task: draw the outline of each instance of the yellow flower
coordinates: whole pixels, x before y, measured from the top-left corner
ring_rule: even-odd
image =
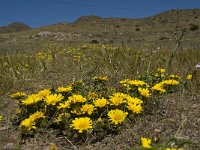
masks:
[[[189,76],[188,74],[186,78],[189,80],[193,79],[192,78],[192,75],[190,73]]]
[[[151,95],[149,90],[145,88],[140,88],[139,86],[138,90],[142,96],[146,97],[150,97],[150,95]]]
[[[69,118],[70,116],[70,114],[68,113],[62,113],[60,114],[59,114],[57,118],[54,119],[54,122],[57,123],[61,122],[63,119],[64,118]]]
[[[129,110],[130,110],[134,113],[138,114],[142,112],[143,110],[142,106],[140,105],[142,104],[137,103],[139,104],[135,103],[128,103],[128,106],[127,106]]]
[[[128,84],[130,80],[131,79],[123,79],[125,80],[121,80],[120,83],[121,84]]]
[[[109,78],[105,76],[103,77],[99,77],[95,76],[93,79],[93,80],[98,81],[107,81],[108,79]]]
[[[75,94],[71,96],[67,99],[73,103],[81,102],[82,103],[87,101],[88,100],[81,95],[77,95]]]
[[[129,79],[128,84],[136,86],[141,86],[145,85],[148,86],[148,84],[143,81],[139,80],[130,80]]]
[[[107,103],[107,100],[104,98],[100,98],[102,99],[98,99],[94,101],[95,108],[96,107],[105,107]]]
[[[92,128],[92,120],[90,118],[86,117],[82,117],[80,118],[76,118],[73,120],[71,125],[70,126],[70,127],[76,129],[74,130],[78,130],[79,133],[82,133],[84,131]]]
[[[145,148],[151,148],[151,139],[145,138],[142,137],[141,140],[142,146]]]
[[[110,99],[109,99],[111,103],[110,104],[112,105],[116,105],[117,106],[121,104],[126,102],[126,98],[129,96],[126,94],[121,93],[117,92],[119,93],[114,93],[113,96],[110,96]]]
[[[161,78],[165,78],[166,75],[165,74],[161,74]]]
[[[35,114],[30,115],[29,119],[30,117],[33,121],[34,120],[44,117],[44,113],[42,112],[36,111],[38,112],[33,113]]]
[[[128,114],[127,112],[123,112],[122,110],[116,109],[114,110],[112,110],[108,112],[108,116],[110,121],[116,125],[122,123]]]
[[[159,68],[156,70],[162,74],[165,73],[166,70],[161,68]]]
[[[171,78],[176,78],[180,79],[181,78],[177,75],[175,75],[171,74],[170,77]]]
[[[35,124],[34,120],[29,119],[31,118],[26,118],[28,119],[23,120],[20,125],[20,127],[24,127],[28,129],[29,130],[37,128],[35,126],[36,122]]]
[[[1,114],[0,117],[0,123],[3,119],[3,116]]]
[[[81,56],[77,55],[78,56],[73,56],[73,60],[79,62],[81,58]]]
[[[129,96],[128,98],[127,96],[127,101],[128,103],[137,104],[142,104],[144,102],[140,99]]]
[[[59,103],[59,106],[56,108],[61,109],[69,108],[71,103],[70,101],[66,101],[63,103]]]
[[[87,96],[87,97],[90,101],[90,99],[95,99],[97,96],[98,95],[94,92],[89,92]]]
[[[50,89],[45,89],[40,91],[39,90],[38,95],[39,97],[44,98],[48,95],[52,94],[51,93]]]
[[[35,122],[37,119],[44,118],[44,116],[43,112],[37,112],[39,111],[36,112],[33,114],[29,116],[30,117],[26,119],[21,122],[20,127],[24,127],[28,129],[28,130],[35,129],[36,128],[35,124],[36,126],[36,122]]]
[[[94,106],[90,104],[86,104],[82,106],[81,111],[85,113],[88,113],[89,115],[92,114],[93,110],[94,110]]]
[[[52,143],[49,150],[57,150],[57,148],[56,144],[53,143],[53,145]]]
[[[68,87],[58,87],[58,90],[56,91],[61,92],[67,92],[72,91],[72,87],[70,86],[66,86]]]
[[[64,97],[60,94],[50,94],[52,95],[47,95],[45,99],[46,104],[49,105],[56,105],[57,102],[61,101]]]
[[[155,77],[159,77],[159,74],[157,73],[154,74]]]
[[[138,114],[142,112],[143,110],[142,106],[140,105],[144,102],[143,101],[137,98],[132,97],[128,97],[127,102],[128,102],[128,106],[127,106],[129,110],[133,112],[134,113]]]
[[[22,105],[27,105],[36,104],[38,102],[42,101],[42,99],[40,95],[36,94],[32,94],[28,96],[27,99],[21,101]]]
[[[18,99],[26,96],[27,95],[23,92],[19,92],[15,93],[9,96],[12,98]]]
[[[161,93],[163,93],[167,91],[163,88],[163,84],[159,83],[157,84],[155,84],[151,89],[155,91],[157,91]]]
[[[167,80],[165,80],[160,83],[160,84],[164,85],[162,84],[171,85],[178,85],[179,83],[179,81],[171,79]]]
[[[128,84],[122,84],[127,90],[131,90],[130,85]]]

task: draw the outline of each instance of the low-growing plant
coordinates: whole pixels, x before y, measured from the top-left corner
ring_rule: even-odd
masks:
[[[126,118],[133,118],[140,115],[147,115],[146,110],[150,111],[159,103],[158,98],[160,95],[173,93],[179,90],[180,84],[187,82],[177,75],[170,75],[166,74],[165,69],[158,68],[156,72],[151,73],[147,72],[143,74],[137,79],[125,79],[111,85],[107,76],[97,76],[90,79],[76,81],[69,84],[64,87],[52,88],[42,90],[37,93],[28,95],[22,92],[16,92],[10,96],[18,101],[19,109],[17,112],[15,121],[21,130],[23,134],[27,135],[47,129],[51,128],[64,132],[69,138],[81,140],[87,138],[87,135],[94,135],[99,138],[104,138],[102,137],[108,134],[115,134],[119,132],[123,126],[124,122],[126,122]],[[191,76],[188,76],[188,80],[190,80]]]
[[[131,150],[184,150],[189,149],[189,148],[192,143],[190,140],[182,140],[174,138],[169,138],[167,139],[163,137],[161,137],[158,139],[154,140],[149,138],[141,137],[141,142],[136,146],[132,149],[128,149]]]

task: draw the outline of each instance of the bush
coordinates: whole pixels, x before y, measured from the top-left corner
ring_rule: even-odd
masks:
[[[195,24],[190,24],[190,30],[194,31],[199,30],[199,26]]]

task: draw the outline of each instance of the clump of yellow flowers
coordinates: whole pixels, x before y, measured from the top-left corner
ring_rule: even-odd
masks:
[[[109,79],[107,76],[96,76],[88,81],[89,79],[76,81],[64,86],[58,87],[54,89],[45,89],[33,94],[27,95],[22,92],[18,92],[11,95],[11,97],[18,100],[19,110],[17,114],[19,122],[19,127],[27,129],[27,131],[35,131],[37,128],[46,126],[59,129],[60,130],[74,131],[80,134],[90,132],[92,129],[95,133],[95,128],[98,124],[103,122],[110,127],[114,128],[123,124],[130,115],[134,116],[143,113],[148,104],[154,97],[162,94],[177,88],[181,82],[181,78],[176,75],[167,75],[165,69],[159,68],[156,73],[158,76],[154,73],[148,74],[152,78],[142,77],[135,79],[123,79],[116,84],[119,86],[110,86]],[[151,140],[143,138],[141,138],[143,147],[151,147]]]
[[[10,97],[16,99],[21,98],[26,96],[27,95],[23,92],[16,92],[18,93],[14,93],[10,95]]]
[[[157,144],[153,143],[151,139],[149,138],[141,137],[141,146],[146,149],[152,149],[167,150],[184,150],[184,148],[178,148],[174,146],[169,146],[164,144],[163,143],[160,147],[158,144],[158,142],[157,140]],[[184,144],[180,144],[183,146],[184,146]],[[174,145],[175,145],[175,143],[173,144]],[[177,142],[177,140],[175,141]],[[177,144],[179,143],[176,143]]]
[[[36,120],[37,120],[44,117],[44,113],[42,112],[37,112],[39,111],[35,112],[35,113],[30,115],[29,117],[25,119],[21,122],[20,127],[24,127],[29,130],[34,129],[36,129]]]

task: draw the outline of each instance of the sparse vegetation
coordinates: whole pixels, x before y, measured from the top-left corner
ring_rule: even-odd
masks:
[[[176,46],[171,31],[173,26],[160,28],[156,22],[160,17],[154,18],[154,30],[150,34],[151,27],[147,26],[145,19],[134,22],[130,20],[110,18],[115,26],[107,25],[110,19],[102,19],[106,22],[101,24],[102,18],[93,16],[89,18],[85,17],[73,24],[57,24],[52,26],[29,30],[25,32],[2,34],[0,61],[0,96],[1,100],[0,107],[0,145],[3,145],[2,149],[81,149],[85,150],[90,149],[114,149],[164,149],[195,150],[200,148],[199,133],[199,110],[200,98],[198,76],[199,71],[194,67],[200,61],[200,54],[198,42],[198,38],[194,39],[190,32],[186,32],[171,60],[171,50]],[[45,38],[34,36],[45,31],[49,31],[52,37]],[[85,27],[82,21],[87,22],[88,26],[97,22],[93,28]],[[143,29],[139,32],[135,32],[136,24]],[[58,36],[58,29],[60,35],[68,37],[62,41]],[[131,28],[122,24],[131,22]],[[170,68],[165,68],[170,60]],[[171,40],[162,40],[169,36]],[[129,44],[125,43],[128,38],[130,40]],[[174,11],[167,14],[173,16]],[[161,19],[168,13],[163,13]],[[94,35],[101,35],[95,39]],[[110,40],[114,44],[107,44]],[[130,34],[135,33],[134,38]],[[198,11],[194,10],[196,16]],[[116,24],[121,26],[116,28]],[[171,22],[167,20],[166,24]],[[104,32],[108,34],[100,34]]]

